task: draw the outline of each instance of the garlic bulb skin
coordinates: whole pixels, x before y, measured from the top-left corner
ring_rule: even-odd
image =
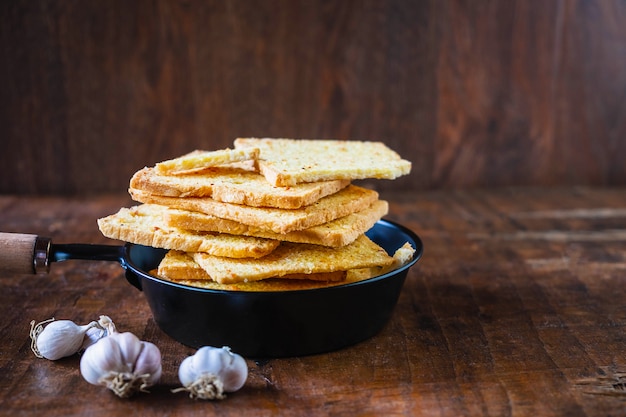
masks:
[[[248,375],[248,367],[244,358],[233,352],[227,347],[219,348],[208,346],[203,346],[195,354],[184,359],[181,363],[178,374],[180,381],[186,390],[190,392],[190,397],[204,399],[221,399],[225,397],[223,392],[234,392],[240,389],[244,385]]]
[[[81,374],[86,381],[94,385],[102,385],[110,389],[118,396],[124,398],[129,397],[138,391],[146,392],[147,388],[157,383],[162,374],[161,357],[159,350],[153,343],[142,341],[129,331],[124,333],[114,333],[101,339],[86,349],[81,358],[80,365]]]
[[[77,353],[82,347],[86,332],[97,325],[96,321],[83,326],[78,325],[70,320],[56,320],[52,319],[36,325],[31,321],[31,337],[32,341],[31,348],[36,356],[45,358],[51,360],[57,360]],[[42,326],[46,323],[49,323],[44,327]]]

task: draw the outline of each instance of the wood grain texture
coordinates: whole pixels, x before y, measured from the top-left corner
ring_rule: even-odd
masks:
[[[571,1],[541,2],[441,2],[439,6],[442,35],[437,70],[439,99],[434,180],[440,184],[470,185],[535,184],[608,184],[623,182],[625,171],[621,156],[624,150],[626,82],[623,44],[626,34],[621,24],[626,15],[624,3]]]
[[[0,108],[0,193],[78,194],[125,190],[131,174],[144,166],[200,148],[218,149],[230,145],[236,136],[253,136],[382,140],[415,164],[411,176],[379,185],[384,189],[427,189],[437,187],[512,185],[625,184],[626,172],[622,157],[626,152],[626,55],[622,46],[626,43],[626,5],[619,1],[584,0],[532,1],[391,0],[387,1],[180,1],[94,2],[10,0],[0,3]]]
[[[26,274],[35,272],[35,252],[37,236],[33,235],[17,233],[8,233],[0,232],[0,265],[2,265],[4,270],[20,274]]]
[[[195,401],[169,390],[178,386],[176,373],[180,360],[194,352],[169,338],[156,326],[144,297],[125,281],[122,268],[116,262],[70,261],[53,264],[49,275],[1,274],[0,279],[0,374],[0,407],[6,415],[121,416],[127,415],[214,416],[376,416],[381,415],[476,416],[602,416],[623,414],[625,395],[618,382],[623,382],[626,318],[624,276],[626,269],[626,240],[614,236],[626,233],[626,193],[624,189],[574,188],[509,188],[411,193],[385,192],[391,204],[389,218],[411,228],[422,238],[426,250],[423,259],[410,271],[389,324],[371,339],[335,352],[304,357],[255,361],[247,358],[251,374],[244,388],[220,402]],[[80,378],[78,355],[54,362],[36,358],[29,349],[29,321],[53,317],[87,323],[101,314],[108,314],[122,331],[131,331],[161,348],[164,370],[162,382],[147,393],[124,401]],[[129,203],[127,196],[67,197],[0,197],[3,231],[50,235],[55,243],[113,243],[99,234],[94,220]]]

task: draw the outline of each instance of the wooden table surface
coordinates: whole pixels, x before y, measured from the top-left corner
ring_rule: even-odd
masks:
[[[602,416],[626,414],[626,380],[619,376],[626,368],[626,190],[585,188],[531,189],[508,188],[491,190],[435,191],[416,194],[382,194],[391,204],[389,217],[415,231],[424,240],[425,256],[410,272],[390,322],[378,335],[354,346],[319,355],[248,362],[250,373],[246,386],[223,401],[197,401],[169,391],[179,386],[176,374],[179,362],[194,351],[172,340],[156,326],[143,295],[125,281],[122,268],[115,262],[69,261],[52,265],[49,275],[0,275],[0,413],[4,415],[122,416],[135,415],[201,416],[404,415],[445,416]],[[105,313],[122,329],[160,346],[164,370],[161,382],[148,393],[121,400],[105,389],[87,384],[79,374],[79,355],[54,362],[36,358],[30,350],[29,323],[52,317],[86,323]],[[100,235],[95,220],[133,203],[124,194],[75,198],[0,196],[0,231],[49,235],[55,243],[113,243]]]

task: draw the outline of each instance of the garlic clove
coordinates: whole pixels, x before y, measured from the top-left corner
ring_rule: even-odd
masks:
[[[222,349],[228,352],[228,356],[222,355],[222,358],[226,358],[224,367],[225,371],[222,374],[225,392],[234,392],[242,388],[245,384],[248,374],[248,368],[245,359],[241,356],[235,353],[231,352],[229,348],[223,347]]]
[[[31,348],[37,357],[44,358],[51,360],[57,360],[77,353],[81,348],[87,331],[97,325],[97,322],[92,322],[87,325],[80,326],[70,320],[55,320],[54,318],[36,324],[32,320],[30,335],[32,343]]]
[[[157,383],[160,378],[162,373],[161,356],[160,351],[157,346],[149,342],[143,341],[142,343],[143,347],[134,364],[134,373],[137,375],[150,375],[148,379],[149,386]]]
[[[188,356],[183,360],[179,366],[178,376],[181,383],[184,387],[191,385],[197,378],[199,372],[195,370],[194,363],[194,356]]]
[[[94,385],[99,385],[101,379],[110,372],[115,371],[119,372],[120,364],[122,361],[122,355],[118,344],[109,336],[101,339],[93,345],[87,348],[81,357],[80,366],[80,370],[82,375],[86,381]]]
[[[110,336],[110,337],[114,338],[120,349],[123,368],[118,370],[126,372],[133,372],[137,358],[140,354],[143,346],[139,338],[132,333],[128,332],[116,333]]]

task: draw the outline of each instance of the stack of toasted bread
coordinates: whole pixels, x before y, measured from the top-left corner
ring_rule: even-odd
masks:
[[[214,151],[197,151],[138,170],[130,180],[129,194],[140,204],[98,220],[100,231],[109,238],[170,250],[154,273],[164,279],[207,288],[253,291],[265,291],[315,288],[360,280],[382,273],[412,259],[414,250],[408,243],[391,256],[364,234],[388,212],[388,205],[375,191],[355,185],[352,181],[366,178],[393,179],[409,173],[412,165],[382,143],[354,141],[240,138],[234,141],[234,148]]]

